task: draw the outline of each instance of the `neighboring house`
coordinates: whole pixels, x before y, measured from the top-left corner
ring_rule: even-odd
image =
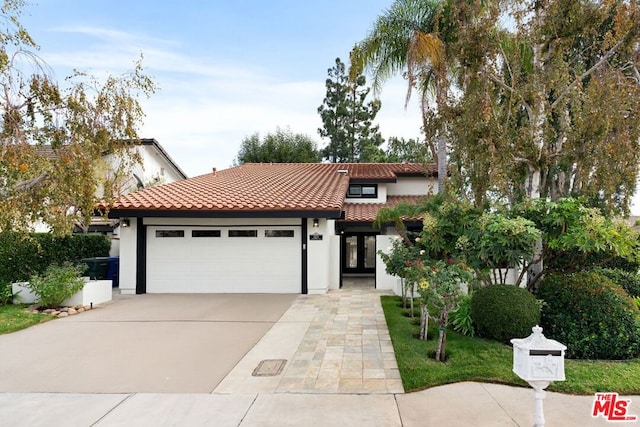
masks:
[[[120,182],[120,193],[124,194],[152,186],[179,181],[187,178],[187,176],[155,139],[140,139],[137,144],[133,147],[140,156],[141,162],[135,165]],[[104,157],[105,162],[109,165],[117,167],[118,158],[112,154],[109,154]]]
[[[376,251],[388,249],[397,232],[391,223],[381,229],[373,228],[373,221],[380,208],[404,201],[416,201],[436,189],[436,167],[413,164],[255,164],[250,163],[169,184],[149,188],[122,196],[111,208],[109,216],[121,221],[120,244],[120,288],[122,293],[321,293],[341,287],[343,277],[354,274],[374,276],[376,288],[399,291],[397,278],[386,274],[384,264]]]
[[[165,150],[155,139],[140,139],[133,148],[140,157],[140,163],[136,163],[133,167],[124,171],[125,175],[117,178],[111,176],[119,169],[120,159],[112,154],[106,154],[103,158],[105,169],[104,173],[109,179],[117,181],[118,191],[121,195],[152,186],[175,182],[186,179],[186,175]],[[98,232],[110,235],[117,233],[118,220],[108,219],[100,216],[92,217],[88,232]],[[102,197],[103,189],[98,187],[96,198]],[[114,242],[113,252],[117,253],[117,242]],[[75,232],[85,232],[79,229]]]

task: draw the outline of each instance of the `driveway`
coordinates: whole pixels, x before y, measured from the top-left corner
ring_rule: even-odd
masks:
[[[161,393],[211,393],[225,376],[277,321],[296,299],[298,295],[270,294],[148,294],[119,296],[116,300],[79,315],[58,319],[11,334],[0,335],[0,392],[126,393],[138,392]]]

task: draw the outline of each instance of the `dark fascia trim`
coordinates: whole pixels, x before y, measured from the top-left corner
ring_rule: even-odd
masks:
[[[351,227],[364,227],[375,228],[372,221],[336,221],[336,230],[342,230]],[[413,227],[418,227],[422,228],[422,221],[405,221],[404,223],[406,228]],[[390,227],[396,225],[392,222],[387,222],[380,225],[383,227]]]
[[[339,219],[344,218],[344,214],[342,210],[330,211],[203,211],[159,210],[111,209],[108,214],[108,218],[136,217],[145,217],[190,218],[316,218]]]
[[[183,179],[187,179],[188,177],[176,163],[169,155],[159,143],[158,141],[153,138],[144,138],[139,140],[141,145],[147,145],[154,146],[162,155],[169,164],[181,175]]]
[[[339,230],[343,230],[349,227],[368,228],[374,228],[373,223],[374,222],[368,221],[370,222],[364,221],[339,221],[337,222],[336,223],[336,229]]]
[[[147,227],[144,223],[143,218],[138,218],[136,226],[137,226],[136,245],[136,294],[146,294],[146,281],[147,265],[146,261],[147,255]]]
[[[393,183],[397,182],[397,178],[354,178],[350,179],[349,184],[367,184],[388,183]]]
[[[302,247],[301,256],[301,294],[308,294],[308,240],[307,242],[308,227],[306,219],[302,217],[301,222],[301,243]]]
[[[429,177],[436,177],[437,175],[437,171],[435,172],[424,172],[420,173],[416,172],[396,172],[397,177],[422,177],[420,178]]]

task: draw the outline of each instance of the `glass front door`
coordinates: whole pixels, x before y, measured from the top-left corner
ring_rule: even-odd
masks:
[[[374,273],[376,260],[376,240],[375,235],[371,234],[344,234],[342,243],[343,245],[343,273]]]

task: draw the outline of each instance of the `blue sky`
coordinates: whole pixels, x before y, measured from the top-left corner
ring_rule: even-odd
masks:
[[[39,0],[26,7],[22,21],[41,48],[40,55],[52,68],[58,80],[62,80],[73,67],[100,76],[106,73],[119,74],[133,68],[133,62],[142,52],[147,73],[153,76],[160,89],[151,99],[143,101],[146,117],[139,136],[157,139],[189,176],[207,173],[214,167],[221,169],[231,166],[243,138],[257,132],[264,134],[280,127],[311,136],[321,146],[325,143],[316,132],[321,123],[317,110],[324,97],[327,72],[338,56],[346,62],[351,47],[365,36],[379,14],[392,4],[392,0],[326,0],[318,1],[282,0],[171,1],[115,0]],[[405,110],[406,83],[399,78],[389,82],[381,92],[382,107],[377,119],[383,136],[419,137],[420,116],[416,100]]]

